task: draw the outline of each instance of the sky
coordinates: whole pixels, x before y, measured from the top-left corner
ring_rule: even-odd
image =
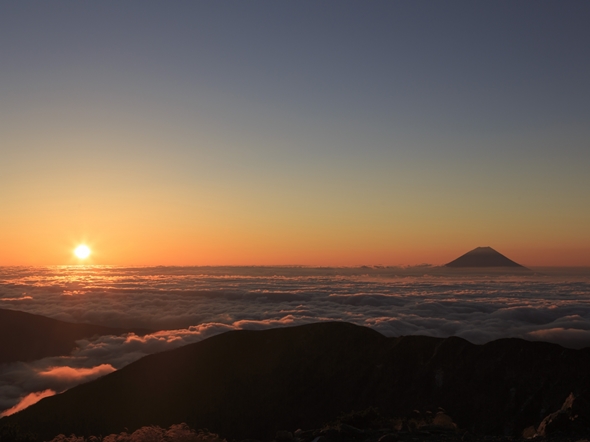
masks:
[[[121,265],[315,265],[327,266],[443,264],[477,246],[490,246],[527,266],[590,266],[590,81],[590,3],[584,1],[402,2],[370,1],[254,1],[194,2],[190,1],[0,2],[0,265],[56,265],[76,263],[71,251],[82,242],[93,250],[89,263]]]

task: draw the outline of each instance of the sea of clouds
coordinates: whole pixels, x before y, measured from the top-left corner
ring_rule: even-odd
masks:
[[[260,329],[325,321],[347,321],[373,328],[387,336],[424,335],[439,337],[458,336],[477,344],[512,337],[553,342],[571,348],[590,347],[590,269],[545,269],[489,274],[453,271],[437,267],[422,266],[409,268],[366,267],[350,268],[264,267],[52,267],[42,268],[20,267],[0,268],[0,307],[43,315],[61,320],[130,328],[143,328],[155,331],[144,336],[131,334],[78,341],[78,349],[66,357],[45,358],[31,363],[21,362],[0,366],[0,416],[13,413],[41,399],[119,369],[145,355],[179,347],[229,330],[240,329]]]

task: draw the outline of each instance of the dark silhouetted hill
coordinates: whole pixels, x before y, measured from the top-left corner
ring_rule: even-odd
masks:
[[[0,364],[4,363],[20,361],[26,362],[51,356],[58,356],[69,355],[76,346],[75,341],[80,339],[89,338],[98,335],[118,335],[134,331],[141,335],[149,332],[145,330],[135,330],[107,327],[95,325],[70,323],[19,311],[0,309]]]
[[[458,268],[476,268],[499,267],[524,268],[523,266],[513,261],[490,247],[477,247],[456,259],[446,264],[445,267]]]
[[[572,350],[553,344],[504,338],[481,346],[455,337],[445,339],[420,336],[388,338],[370,329],[346,323],[317,323],[302,326],[258,331],[232,331],[177,349],[148,356],[118,371],[55,396],[47,398],[17,414],[0,420],[0,425],[16,425],[34,432],[46,440],[60,433],[81,435],[118,433],[149,425],[169,426],[184,421],[193,428],[205,428],[229,439],[255,438],[270,441],[278,430],[312,429],[334,419],[342,413],[376,407],[387,416],[408,416],[414,410],[436,410],[442,406],[458,426],[477,434],[518,435],[528,426],[538,426],[546,415],[560,410],[569,394],[586,394],[590,384],[590,349]]]

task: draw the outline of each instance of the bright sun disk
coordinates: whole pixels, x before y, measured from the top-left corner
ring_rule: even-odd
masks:
[[[79,259],[83,259],[87,258],[90,254],[91,252],[88,246],[84,245],[79,245],[74,251],[74,253]]]

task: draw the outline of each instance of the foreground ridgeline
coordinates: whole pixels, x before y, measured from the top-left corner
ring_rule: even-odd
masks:
[[[456,259],[446,264],[445,267],[456,268],[519,268],[524,269],[524,267],[508,258],[490,247],[477,247]]]
[[[228,440],[256,439],[263,441],[279,439],[309,442],[320,436],[327,442],[378,440],[387,436],[389,442],[437,434],[437,440],[459,440],[484,435],[500,437],[542,434],[558,437],[576,437],[590,434],[590,349],[572,350],[552,344],[508,338],[477,346],[455,336],[447,339],[418,336],[388,338],[373,330],[347,323],[332,322],[258,331],[232,331],[174,350],[148,356],[118,371],[55,396],[47,398],[16,414],[0,420],[0,434],[15,427],[34,435],[39,440],[50,440],[60,434],[84,436],[133,432],[142,427],[158,426],[164,429],[184,421],[190,428],[206,429]]]

